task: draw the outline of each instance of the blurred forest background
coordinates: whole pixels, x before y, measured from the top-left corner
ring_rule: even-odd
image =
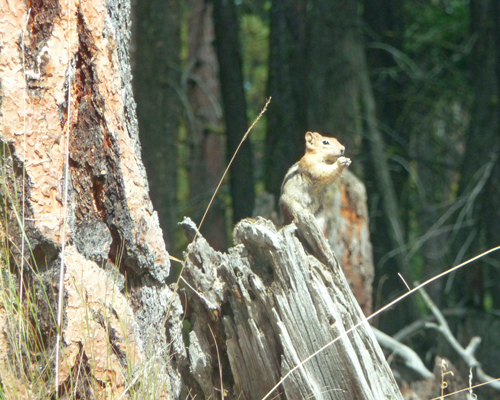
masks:
[[[259,113],[268,95],[273,97],[268,110],[241,149],[201,231],[213,247],[222,251],[231,245],[232,224],[261,210],[275,209],[284,172],[304,154],[304,133],[309,130],[339,138],[353,162],[350,168],[366,184],[375,267],[374,304],[375,310],[406,290],[398,273],[409,283],[424,280],[500,243],[500,92],[500,2],[494,0],[186,0],[137,0],[134,6],[134,24],[132,58],[143,158],[148,174],[152,199],[158,213],[169,253],[179,256],[186,244],[176,225],[186,214],[198,224],[226,166],[248,126]],[[500,254],[494,253],[429,286],[431,297],[456,326],[470,326],[461,335],[466,344],[468,335],[498,332],[500,311]],[[416,297],[381,317],[377,324],[391,335],[425,315],[425,308]],[[500,359],[497,343],[487,356],[478,352],[478,359]],[[428,348],[423,337],[419,345]]]

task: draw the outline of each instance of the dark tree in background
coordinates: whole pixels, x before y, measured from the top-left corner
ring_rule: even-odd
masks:
[[[306,81],[307,72],[306,59],[306,2],[302,0],[277,0],[272,2],[272,6],[270,14],[269,63],[268,93],[272,98],[267,115],[267,131],[265,141],[265,163],[266,169],[265,184],[266,190],[274,195],[277,201],[280,194],[281,183],[286,172],[291,165],[302,156],[304,149],[304,135],[307,130]]]
[[[498,2],[494,0],[472,0],[470,4],[471,24],[471,34],[475,39],[470,66],[470,73],[474,96],[471,112],[471,123],[467,133],[465,153],[460,171],[459,195],[466,200],[461,218],[465,218],[468,228],[460,230],[455,243],[453,255],[456,262],[462,262],[479,251],[500,244],[500,211],[497,203],[500,198],[500,161],[498,157],[500,149],[500,108],[499,104],[500,92],[500,29],[499,25],[500,9]],[[494,300],[494,308],[500,307],[500,297],[498,288],[500,276],[500,256],[494,255],[470,268],[458,272],[451,285],[453,303],[457,302],[480,309],[484,307],[485,296],[488,292]]]
[[[362,66],[361,53],[363,49],[359,30],[360,22],[357,2],[339,0],[315,2],[308,7],[308,25],[307,58],[308,62],[307,93],[308,129],[325,133],[338,138],[346,147],[348,156],[355,157],[360,151],[361,117],[359,105],[360,93],[359,70]]]
[[[215,32],[215,46],[217,50],[221,91],[226,127],[227,149],[227,156],[228,160],[233,156],[248,127],[246,111],[246,102],[243,84],[243,78],[241,52],[239,41],[239,23],[235,3],[227,0],[213,0],[213,13]],[[230,171],[230,183],[232,203],[233,220],[234,224],[244,218],[252,215],[255,199],[253,171],[253,160],[250,140],[246,140],[241,147]]]
[[[175,243],[175,232],[178,220],[177,211],[177,166],[179,122],[182,110],[179,94],[181,73],[180,54],[180,37],[179,0],[153,0],[151,1],[136,1],[133,5],[133,14],[134,32],[132,61],[134,94],[137,102],[137,110],[143,159],[147,171],[150,188],[150,195],[154,206],[158,213],[168,250],[173,251]]]
[[[366,49],[367,62],[371,71],[377,72],[371,74],[373,90],[376,99],[378,126],[386,145],[401,154],[407,152],[404,142],[408,143],[408,138],[401,137],[408,134],[408,130],[398,130],[398,123],[404,104],[402,100],[402,74],[388,73],[392,68],[393,72],[397,67],[395,52],[402,52],[403,40],[403,3],[398,1],[373,0],[375,1],[363,1],[367,51]],[[384,256],[387,248],[392,248],[390,226],[383,212],[375,213],[373,207],[379,208],[383,198],[383,194],[375,183],[375,171],[370,167],[373,161],[366,155],[363,159],[368,196],[373,200],[377,199],[377,203],[372,203],[372,213],[371,224],[373,229],[384,234],[373,235],[372,240],[374,251],[378,259]],[[391,163],[391,176],[394,184],[398,187],[404,187],[407,176],[407,170]],[[386,274],[394,275],[390,267],[391,263],[386,263],[383,268],[377,268],[378,278]],[[366,136],[363,143],[364,154],[370,153],[371,142]],[[399,191],[399,199],[400,206],[403,191]]]
[[[189,191],[187,205],[179,211],[184,215],[188,215],[199,224],[201,220],[206,207],[216,188],[225,168],[225,139],[223,131],[224,126],[216,50],[213,45],[215,38],[212,10],[212,4],[202,0],[190,0],[187,19],[188,33],[187,43],[188,53],[187,69],[183,86],[187,93],[187,134],[185,152],[185,160]],[[226,220],[226,203],[223,195],[219,194],[215,199],[201,229],[202,234],[216,250],[223,250],[227,248]]]
[[[401,290],[401,281],[397,272],[409,277],[405,253],[404,244],[407,239],[404,232],[408,232],[408,223],[405,219],[405,192],[393,188],[404,188],[408,177],[408,171],[386,154],[388,148],[393,155],[397,154],[404,157],[408,156],[409,131],[398,126],[404,106],[402,99],[403,83],[402,72],[397,73],[397,53],[402,51],[404,11],[402,2],[373,0],[363,2],[366,44],[366,60],[370,70],[377,72],[370,74],[371,79],[372,95],[369,87],[365,85],[362,96],[374,97],[376,108],[376,137],[368,134],[363,137],[364,173],[368,195],[371,200],[371,231],[375,234],[371,236],[375,256],[378,261],[385,258],[386,262],[379,264],[376,270],[376,281],[384,283],[380,289],[385,298],[395,297]],[[382,321],[387,331],[394,331],[415,317],[414,307],[406,303],[404,309],[400,314],[401,309],[387,314],[387,322]],[[394,249],[393,254],[387,257],[387,249]],[[385,169],[385,175],[380,176],[380,169]],[[384,159],[384,166],[379,164]],[[388,190],[393,192],[389,197]],[[366,70],[360,74],[368,74]]]

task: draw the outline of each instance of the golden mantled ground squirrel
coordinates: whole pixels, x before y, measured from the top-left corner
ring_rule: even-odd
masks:
[[[351,160],[343,156],[345,148],[334,138],[323,136],[315,132],[307,132],[305,136],[306,144],[306,150],[305,154],[300,161],[295,164],[290,168],[285,176],[281,189],[280,205],[285,225],[290,224],[295,218],[298,213],[307,212],[315,215],[322,209],[324,190],[326,186],[334,182],[345,168],[350,165]]]

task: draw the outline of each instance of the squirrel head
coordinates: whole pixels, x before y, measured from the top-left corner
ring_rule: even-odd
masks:
[[[337,139],[330,137],[323,136],[316,132],[307,132],[305,136],[306,144],[306,155],[312,155],[320,161],[324,162],[328,164],[332,164],[336,162],[337,158],[343,155],[345,150],[345,147],[339,143]]]

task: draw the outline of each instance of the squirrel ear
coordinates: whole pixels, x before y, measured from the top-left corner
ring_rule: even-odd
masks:
[[[305,135],[306,144],[310,144],[312,145],[314,141],[314,136],[313,132],[308,131]]]

